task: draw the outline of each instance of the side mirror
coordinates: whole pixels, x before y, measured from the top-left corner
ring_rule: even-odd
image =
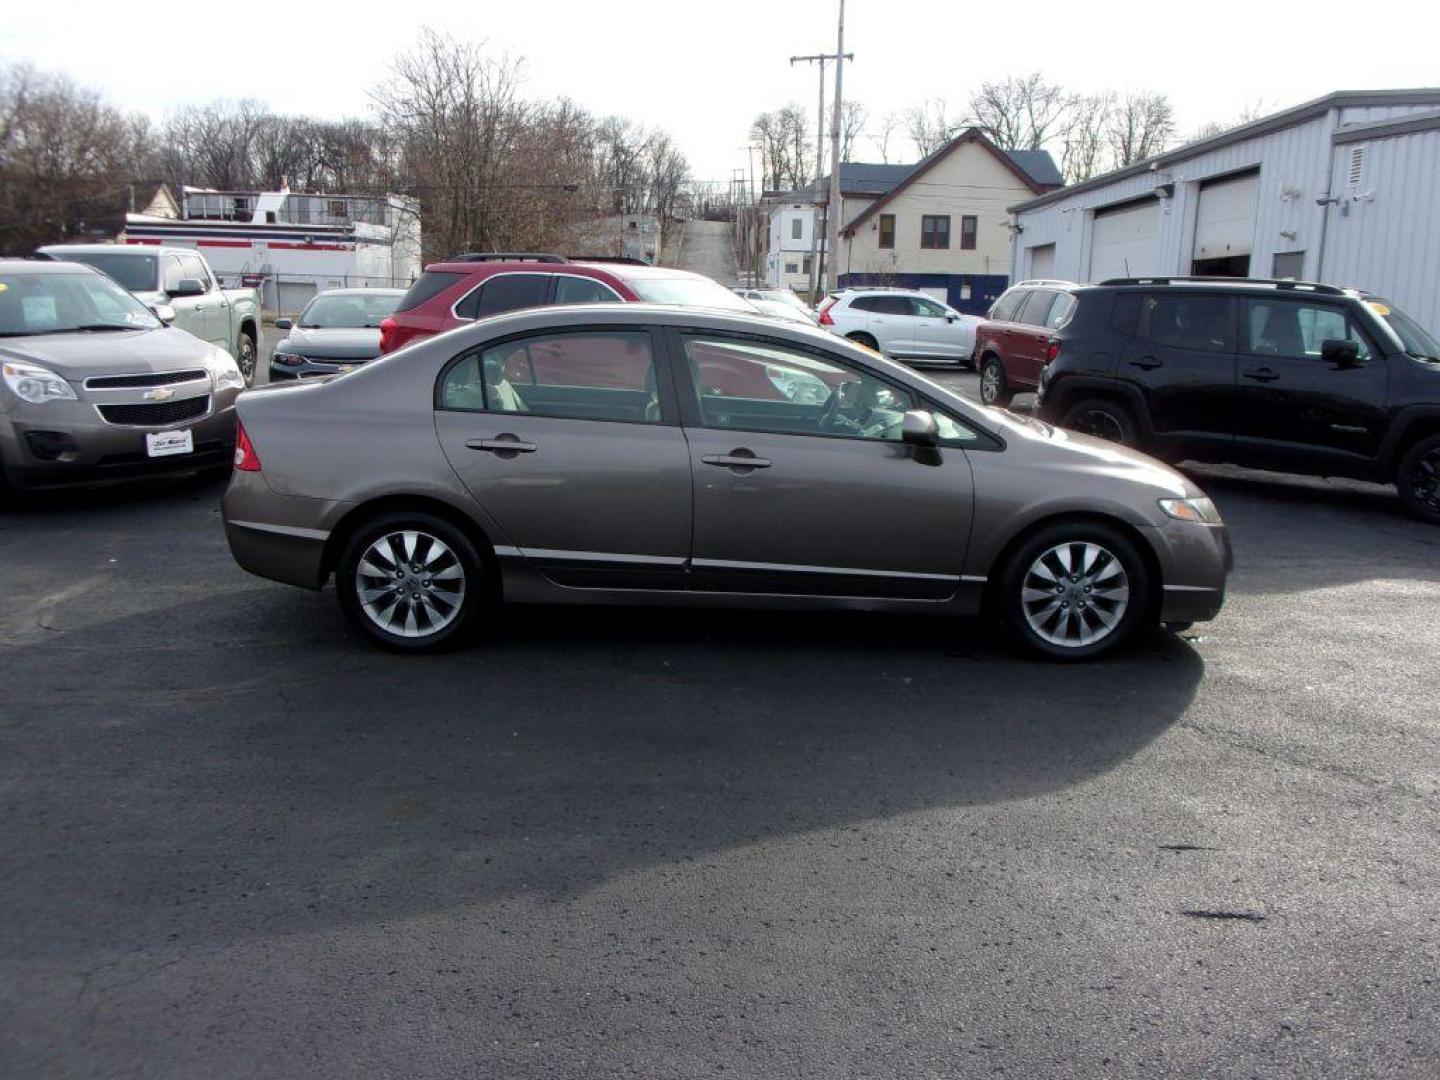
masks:
[[[1360,347],[1358,342],[1346,339],[1327,339],[1322,342],[1321,351],[1321,356],[1324,361],[1331,363],[1340,368],[1350,368],[1355,366],[1359,363],[1360,355]]]
[[[954,324],[958,320],[959,316],[955,313],[951,312],[952,313],[947,313],[946,318],[947,322]]]
[[[168,326],[172,324],[176,318],[176,314],[173,308],[167,304],[155,304],[150,306],[152,313],[164,324]]]
[[[293,328],[294,324],[293,320],[289,318],[278,318],[274,324],[277,330],[289,331]]]
[[[934,447],[939,445],[939,435],[938,426],[933,414],[924,410],[910,410],[905,413],[902,420],[902,442],[919,447]]]
[[[171,298],[182,297],[190,297],[202,295],[206,292],[205,284],[199,279],[191,278],[182,278],[176,284],[175,288],[169,289],[168,294]]]

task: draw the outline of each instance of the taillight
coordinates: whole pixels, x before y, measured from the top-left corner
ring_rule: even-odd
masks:
[[[1054,361],[1057,357],[1060,351],[1061,346],[1059,340],[1051,340],[1048,345],[1046,353],[1046,363]]]
[[[382,354],[392,351],[397,324],[393,317],[387,316],[382,321],[380,325],[380,350]]]
[[[234,456],[234,468],[239,471],[252,472],[260,472],[262,467],[261,463],[248,436],[242,424],[237,420],[236,438]]]
[[[819,325],[826,326],[833,326],[834,322],[829,313],[830,308],[834,306],[835,300],[831,299],[825,302],[819,310],[817,320]]]

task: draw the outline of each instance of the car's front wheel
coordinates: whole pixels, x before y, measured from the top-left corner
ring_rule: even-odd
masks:
[[[257,347],[256,342],[249,332],[242,331],[237,342],[236,363],[247,387],[253,385],[256,368]]]
[[[440,649],[466,633],[484,599],[484,567],[474,545],[463,532],[441,518],[425,513],[402,513],[377,518],[355,532],[345,546],[336,569],[336,586],[341,607],[350,622],[375,643],[400,651],[420,652]]]
[[[981,364],[980,375],[980,397],[984,404],[997,407],[1005,407],[1011,402],[1013,394],[1008,385],[1002,361],[992,354],[985,357]]]
[[[1419,440],[1403,458],[1396,474],[1396,485],[1403,505],[1413,516],[1432,524],[1440,524],[1440,434]]]
[[[997,596],[999,613],[1005,627],[1030,651],[1052,659],[1067,660],[1089,659],[1113,649],[1130,636],[1146,617],[1151,584],[1146,566],[1134,544],[1119,531],[1099,522],[1058,523],[1041,529],[1024,541],[1002,567]]]

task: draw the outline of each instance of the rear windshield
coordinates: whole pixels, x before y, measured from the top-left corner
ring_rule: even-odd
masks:
[[[658,303],[744,311],[754,313],[755,309],[745,300],[712,280],[698,276],[692,277],[657,278],[630,278],[627,283],[642,301]]]
[[[121,253],[83,253],[71,254],[52,251],[56,258],[87,264],[103,272],[132,292],[157,292],[158,261],[156,256]]]
[[[1367,306],[1387,324],[1400,340],[1405,351],[1416,358],[1433,361],[1440,361],[1440,343],[1427,331],[1412,319],[1386,300],[1373,297],[1367,299]]]
[[[396,307],[395,311],[410,311],[463,280],[467,276],[461,273],[426,270],[415,282],[404,295]]]

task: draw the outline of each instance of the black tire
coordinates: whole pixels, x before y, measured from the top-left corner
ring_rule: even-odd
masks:
[[[477,613],[484,605],[488,592],[485,565],[471,540],[458,527],[426,512],[388,513],[365,523],[348,538],[336,568],[336,591],[341,608],[350,623],[372,642],[392,650],[410,653],[439,651],[463,639],[473,625]],[[387,607],[383,599],[372,601],[369,609],[360,593],[360,563],[377,542],[386,546],[390,567],[366,564],[386,570],[385,576],[364,575],[379,590],[397,564],[402,575],[391,588],[395,591],[413,590],[411,596],[423,598],[417,603],[406,597]],[[412,554],[417,561],[404,566],[397,557],[403,551],[388,543],[387,538],[406,533],[417,534]],[[443,605],[455,596],[450,579],[442,587],[438,579],[454,567],[459,567],[461,589],[451,617]],[[437,629],[426,632],[423,623],[432,621],[430,611],[449,619]],[[453,561],[442,556],[429,568],[424,562],[434,556],[437,539]],[[411,617],[418,633],[407,635],[404,625]],[[422,548],[420,536],[432,540]],[[436,578],[421,575],[428,568]],[[386,626],[400,626],[399,632]]]
[[[1003,626],[1028,652],[1051,660],[1076,661],[1094,658],[1119,646],[1145,622],[1151,609],[1151,579],[1146,565],[1134,543],[1117,529],[1103,523],[1080,521],[1046,525],[1025,539],[1001,567],[994,599]],[[1064,548],[1074,569],[1087,557],[1086,545],[1100,549],[1108,559],[1097,556],[1087,573],[1059,574],[1049,584],[1034,568],[1039,564],[1052,573],[1061,566],[1054,552]],[[1048,593],[1053,586],[1059,608],[1047,612],[1049,596],[1026,599],[1026,591]],[[1116,562],[1124,577],[1118,583],[1109,560]],[[1086,641],[1085,633],[1104,630],[1099,636]],[[1117,599],[1124,584],[1123,608]],[[1107,616],[1114,616],[1113,623],[1106,624]]]
[[[980,395],[982,403],[996,407],[1004,407],[1009,405],[1015,395],[1008,383],[1002,361],[993,354],[987,354],[982,360],[979,370],[980,376]]]
[[[861,332],[858,332],[847,335],[847,339],[873,351],[880,352],[877,340],[872,336],[866,333]]]
[[[256,371],[257,353],[257,345],[254,337],[249,331],[242,331],[237,341],[237,350],[235,359],[247,387],[252,385]]]
[[[1440,435],[1434,435],[1420,440],[1406,453],[1397,470],[1395,480],[1402,505],[1413,516],[1430,524],[1440,524]]]
[[[1138,428],[1133,415],[1124,404],[1109,398],[1088,398],[1075,403],[1066,410],[1060,422],[1060,426],[1069,430],[1131,447],[1138,446]]]

